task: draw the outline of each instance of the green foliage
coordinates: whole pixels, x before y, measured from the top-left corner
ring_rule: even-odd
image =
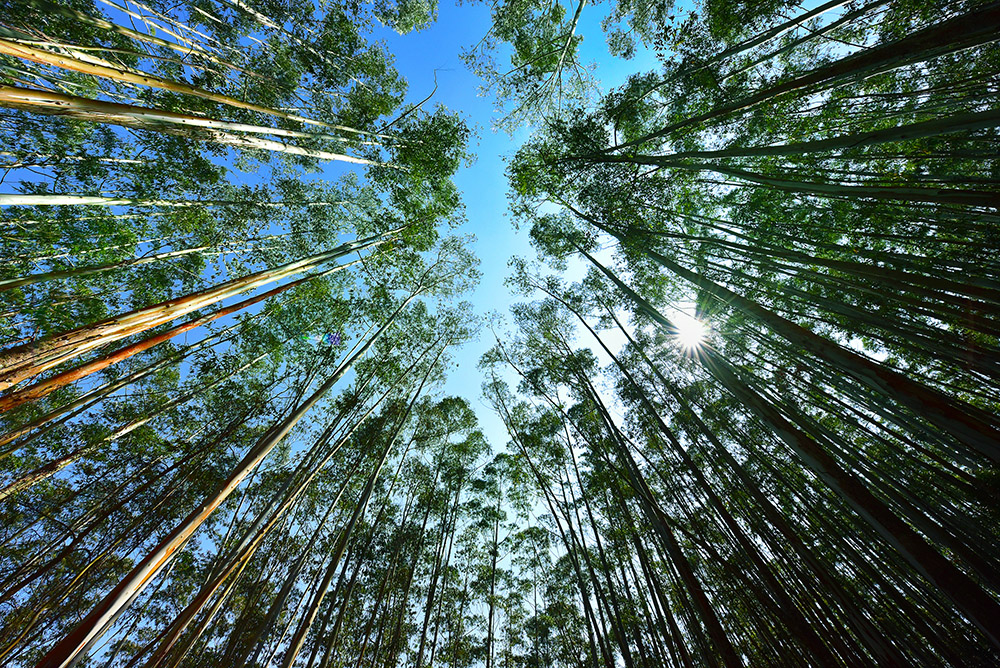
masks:
[[[393,4],[387,2],[376,4],[375,13],[380,22],[401,34],[426,29],[436,20],[438,3],[434,0],[399,0]]]
[[[996,374],[982,362],[1000,346],[993,323],[982,320],[968,330],[970,304],[995,299],[981,290],[996,281],[989,219],[995,199],[992,158],[979,150],[997,143],[995,120],[973,133],[954,125],[975,109],[995,108],[984,88],[962,84],[971,76],[996,78],[993,42],[939,56],[895,46],[917,30],[931,31],[973,7],[920,5],[919,19],[893,18],[902,6],[849,6],[790,31],[763,33],[781,22],[777,5],[748,18],[736,5],[708,3],[676,30],[665,27],[657,39],[675,49],[662,73],[637,74],[588,112],[550,121],[521,149],[509,170],[516,211],[540,254],[556,271],[565,272],[575,256],[592,265],[584,281],[568,287],[515,261],[514,287],[547,300],[514,308],[520,335],[483,359],[489,368],[509,366],[519,375],[524,407],[494,382],[488,390],[519,446],[538,459],[539,485],[565,484],[544,474],[576,447],[586,455],[580,484],[599,479],[612,499],[625,493],[628,503],[605,510],[622,525],[622,512],[635,512],[657,532],[627,548],[664,550],[679,578],[671,609],[698,625],[687,647],[708,662],[727,646],[761,664],[788,642],[797,643],[805,663],[822,664],[828,649],[788,607],[776,623],[756,624],[764,596],[784,597],[786,568],[754,557],[753,541],[766,541],[768,556],[783,552],[819,582],[793,596],[839,601],[846,617],[868,608],[880,634],[911,634],[921,649],[899,662],[952,661],[948,656],[996,652],[990,613],[998,590],[984,545],[996,544],[989,499],[978,492],[997,464],[997,451],[961,434],[966,427],[996,434]],[[923,603],[908,602],[909,616],[883,607],[886,597],[900,603],[902,581],[923,599],[968,616],[969,646],[909,621],[939,617]],[[978,573],[967,597],[904,566],[926,558],[961,579],[961,568]],[[618,360],[602,371],[574,350],[570,313],[590,333],[589,348]],[[871,571],[830,574],[827,558],[845,564],[876,562],[899,570],[869,590]],[[874,512],[927,532],[926,541],[903,549]],[[841,654],[895,651],[861,638],[867,631],[846,619],[839,632],[854,647]],[[841,549],[826,530],[884,536],[857,553]],[[706,339],[686,349],[678,323],[693,317],[705,323]],[[615,619],[629,619],[612,586],[593,601]],[[875,74],[835,69],[862,56],[880,60]],[[545,410],[566,430],[542,429],[524,415]],[[927,126],[934,157],[907,133]],[[981,187],[983,199],[961,203],[951,195]],[[579,588],[604,586],[596,566]],[[948,405],[951,418],[936,417],[930,405]],[[623,658],[641,645],[616,642]],[[618,50],[627,55],[629,42],[613,32]],[[926,410],[915,408],[915,395],[927,396]],[[951,273],[956,262],[967,269],[962,279]],[[744,593],[725,588],[744,579]],[[885,587],[876,597],[849,598]],[[652,599],[659,585],[646,578]],[[974,154],[986,162],[961,163]]]
[[[689,10],[669,2],[493,3],[491,31],[464,56],[496,97],[503,127],[539,126],[508,166],[514,218],[527,229],[540,261],[513,258],[507,286],[523,298],[479,365],[485,398],[507,433],[489,433],[475,400],[441,392],[456,347],[480,336],[483,320],[464,298],[479,279],[453,175],[470,160],[468,120],[445,109],[400,108],[407,88],[377,30],[419,31],[435,20],[436,3],[198,0],[127,5],[35,1],[4,4],[4,39],[145,74],[149,86],[4,55],[4,83],[220,122],[214,130],[97,114],[14,105],[1,118],[9,194],[0,222],[0,516],[0,660],[11,667],[75,660],[118,665],[514,666],[991,665],[1000,661],[997,473],[1000,273],[997,261],[996,9],[986,3],[902,1],[832,4],[814,15],[792,3],[707,0]],[[591,11],[599,11],[613,56],[655,53],[658,65],[599,95],[578,51]],[[93,628],[98,649],[64,652],[72,633],[90,631],[88,612],[114,605],[113,622]],[[336,177],[319,165],[330,153],[368,160]],[[239,146],[236,136],[280,142]]]

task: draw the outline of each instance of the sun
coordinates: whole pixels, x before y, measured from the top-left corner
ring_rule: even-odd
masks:
[[[708,328],[707,324],[693,317],[686,314],[681,314],[673,321],[676,329],[675,339],[681,348],[686,351],[692,351],[700,347],[707,337],[708,332]]]

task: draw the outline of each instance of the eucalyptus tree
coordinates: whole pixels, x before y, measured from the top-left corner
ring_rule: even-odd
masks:
[[[789,446],[783,466],[810,472],[838,497],[839,520],[880,536],[877,561],[894,564],[887,591],[919,593],[921,617],[938,618],[949,606],[972,624],[958,635],[977,649],[963,650],[927,625],[918,631],[943,660],[997,646],[997,585],[990,545],[997,543],[988,492],[997,464],[996,322],[991,313],[997,284],[991,227],[997,203],[990,147],[995,147],[995,7],[988,3],[914,3],[901,18],[897,3],[875,2],[844,7],[832,2],[779,20],[768,6],[748,26],[724,26],[710,7],[672,34],[677,51],[658,73],[638,74],[595,106],[552,119],[519,154],[510,171],[517,211],[532,228],[533,240],[558,269],[577,256],[594,272],[578,292],[533,280],[586,327],[634,316],[620,335],[640,339],[650,327],[662,342],[677,341],[693,315],[704,335],[640,391],[638,367],[623,363],[612,368],[638,417],[634,436],[598,413],[614,440],[653,446],[684,472],[686,489],[753,566],[755,594],[743,616],[784,609],[783,622],[770,630],[774,652],[793,629],[817,661],[857,661],[869,651],[887,662],[904,662],[884,630],[865,622],[842,587],[782,528],[808,569],[825,580],[850,621],[850,640],[820,640],[809,607],[782,592],[782,570],[754,555],[753,540],[693,460],[686,461],[683,430],[661,417],[662,407],[689,400],[677,392],[675,366],[712,388],[713,402],[724,402],[739,426],[720,437],[715,419],[694,430],[715,447],[756,451],[758,429]],[[648,481],[627,475],[639,493]]]
[[[532,498],[524,472],[513,455],[501,451],[483,467],[482,472],[472,483],[473,494],[468,512],[473,520],[470,529],[479,549],[470,550],[466,571],[470,571],[470,589],[485,606],[483,617],[482,657],[486,666],[498,665],[506,605],[503,591],[514,576],[506,562],[515,551],[521,524],[528,516]]]
[[[482,90],[496,99],[500,116],[495,123],[509,133],[526,123],[543,126],[551,119],[570,115],[576,106],[593,100],[599,88],[595,64],[584,61],[580,51],[585,25],[594,23],[590,17],[599,17],[610,55],[631,60],[639,46],[661,53],[677,45],[685,34],[679,25],[684,13],[672,0],[665,2],[622,0],[606,3],[575,0],[571,2],[506,2],[490,3],[491,24],[489,30],[462,53],[467,66],[483,79]],[[702,8],[713,27],[732,22],[734,9],[709,3]]]

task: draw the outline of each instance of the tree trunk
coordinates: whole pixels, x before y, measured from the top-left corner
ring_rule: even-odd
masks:
[[[256,132],[281,134],[272,128],[232,123],[219,120],[116,103],[51,92],[0,85],[0,106],[46,115],[60,116],[91,122],[104,123],[180,136],[192,141],[202,141],[250,149],[265,150],[326,160],[371,165],[378,163],[364,159],[317,149],[312,149],[257,136],[236,135],[232,132]]]
[[[0,389],[5,389],[22,380],[101,346],[147,330],[225,299],[309,269],[331,260],[391,239],[400,230],[394,230],[384,234],[345,244],[329,251],[222,283],[212,288],[143,308],[66,332],[49,336],[34,342],[9,349],[0,354]]]

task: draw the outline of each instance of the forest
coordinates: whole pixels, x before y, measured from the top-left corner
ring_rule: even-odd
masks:
[[[48,668],[483,668],[994,667],[1000,659],[1000,2],[981,0],[468,0],[450,6],[421,0],[0,0],[0,666]],[[464,173],[493,158],[474,178],[505,201],[506,214],[471,194]],[[450,107],[445,100],[460,86],[486,106]]]

